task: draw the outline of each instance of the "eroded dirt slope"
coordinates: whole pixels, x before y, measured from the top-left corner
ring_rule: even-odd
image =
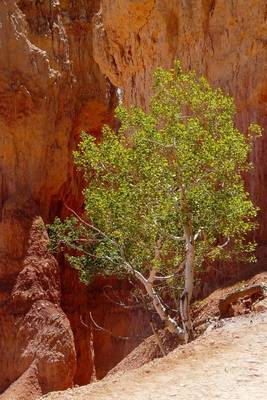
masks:
[[[240,317],[220,322],[223,326],[207,333],[197,340],[176,350],[163,359],[153,361],[139,369],[120,375],[113,376],[93,385],[58,393],[52,393],[42,398],[48,400],[105,400],[109,399],[124,400],[158,400],[181,399],[185,398],[189,400],[215,399],[226,400],[231,399],[245,400],[249,399],[260,400],[265,398],[267,387],[267,312]]]

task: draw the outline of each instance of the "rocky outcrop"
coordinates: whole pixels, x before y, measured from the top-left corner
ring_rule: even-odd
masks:
[[[12,383],[7,392],[3,395],[3,399],[30,398],[60,387],[64,389],[72,385],[76,364],[76,357],[73,336],[69,322],[60,306],[60,290],[59,269],[57,263],[47,250],[48,237],[42,219],[34,216],[34,212],[27,212],[26,203],[24,210],[16,208],[16,204],[9,203],[9,207],[4,209],[3,222],[6,229],[14,225],[17,231],[17,238],[14,234],[13,258],[9,257],[1,260],[5,264],[6,274],[2,272],[0,325],[1,335],[0,347],[1,359],[1,376],[0,387],[2,392]],[[14,244],[20,244],[23,239],[23,235],[27,235],[27,244],[23,260]]]
[[[49,222],[56,215],[65,215],[64,202],[81,209],[81,178],[74,168],[71,155],[82,129],[99,136],[103,123],[113,123],[112,112],[119,96],[128,104],[134,103],[147,107],[153,70],[157,65],[170,66],[174,58],[179,57],[185,67],[193,68],[202,73],[216,86],[221,86],[235,97],[237,105],[237,123],[244,132],[252,119],[266,128],[267,122],[266,110],[267,88],[264,80],[267,70],[267,33],[266,28],[267,10],[265,0],[239,0],[226,2],[222,0],[26,0],[1,0],[0,5],[0,134],[1,138],[0,161],[0,393],[6,390],[5,398],[35,398],[39,393],[64,388],[74,383],[83,384],[96,377],[100,378],[138,343],[138,336],[146,335],[143,315],[136,311],[121,310],[104,295],[103,287],[108,283],[100,281],[88,289],[79,284],[76,274],[62,262],[59,266],[47,251],[47,240],[42,221]],[[259,269],[266,264],[267,251],[266,158],[267,139],[265,133],[255,146],[252,158],[256,166],[248,181],[248,187],[261,210],[259,216],[260,227],[256,236],[259,243]],[[121,336],[136,336],[133,340],[123,342],[92,327],[89,310],[100,325]],[[127,299],[127,283],[113,282],[116,296]],[[209,290],[210,282],[221,282],[227,278],[209,273],[205,288]],[[232,277],[238,272],[230,270]]]

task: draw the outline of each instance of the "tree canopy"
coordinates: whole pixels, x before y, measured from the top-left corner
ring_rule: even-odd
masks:
[[[64,246],[74,249],[75,253],[68,256],[72,265],[78,269],[82,280],[88,282],[98,274],[107,275],[127,275],[138,272],[152,284],[157,279],[166,277],[172,281],[178,268],[182,266],[185,270],[185,287],[189,304],[192,295],[193,269],[217,260],[247,259],[252,262],[254,255],[255,243],[248,240],[248,234],[254,229],[257,210],[245,189],[243,177],[251,167],[249,156],[254,138],[262,131],[258,125],[252,123],[246,135],[235,127],[235,109],[233,99],[218,89],[212,88],[204,77],[199,77],[193,72],[184,72],[178,60],[172,70],[157,69],[154,76],[154,85],[148,113],[137,107],[117,107],[116,114],[121,126],[117,132],[108,126],[104,127],[101,141],[86,133],[82,133],[78,149],[74,154],[76,165],[83,171],[87,185],[84,191],[85,211],[83,218],[76,215],[62,222],[57,218],[50,230],[52,246],[57,247],[59,242]],[[181,312],[187,314],[186,305]]]

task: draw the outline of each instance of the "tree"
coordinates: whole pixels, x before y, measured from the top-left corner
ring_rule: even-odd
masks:
[[[169,329],[184,337],[186,342],[193,337],[190,306],[194,284],[194,270],[208,263],[213,263],[217,260],[248,259],[252,262],[255,243],[248,240],[248,235],[255,227],[255,219],[257,212],[244,188],[243,176],[251,167],[248,158],[254,137],[260,135],[261,128],[252,123],[247,136],[236,129],[234,122],[235,110],[232,98],[226,95],[219,89],[213,89],[203,77],[198,78],[194,72],[186,73],[181,69],[180,62],[176,62],[172,70],[157,69],[154,78],[154,94],[150,102],[149,113],[137,107],[118,107],[115,113],[121,124],[118,133],[106,126],[100,143],[91,135],[82,133],[78,151],[74,153],[76,165],[83,171],[87,185],[84,191],[85,205],[85,214],[82,218],[77,214],[63,222],[57,219],[50,229],[52,247],[61,246],[76,250],[74,254],[68,256],[72,265],[79,270],[80,277],[85,283],[98,274],[107,275],[132,276],[143,286],[161,319]],[[183,268],[184,273],[184,289],[180,296],[180,311],[182,328],[170,316],[155,287],[157,280],[175,281],[175,273]]]

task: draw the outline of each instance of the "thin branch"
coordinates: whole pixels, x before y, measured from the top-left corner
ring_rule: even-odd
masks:
[[[199,237],[202,232],[202,231],[201,227],[196,234],[194,236],[194,241],[196,241]]]
[[[74,239],[74,242],[81,243],[89,244],[93,244],[99,241],[100,241],[100,239],[92,238],[94,239],[79,238],[78,239]]]
[[[104,287],[103,288],[104,296],[111,302],[114,304],[118,305],[126,309],[140,308],[143,306],[139,304],[128,305],[120,301],[118,301],[118,302],[113,299],[107,294],[105,289],[108,288],[113,288],[110,286],[106,286]]]
[[[165,276],[156,276],[155,275],[154,280],[158,280],[163,281],[171,279],[175,277],[176,275],[176,273],[173,274]]]
[[[76,212],[65,203],[64,204],[64,205],[79,221],[84,225],[89,228],[98,233],[106,239],[110,241],[118,248],[119,248],[118,244],[112,239],[108,236],[102,231],[86,221],[81,217],[80,217],[78,213]]]
[[[113,264],[117,265],[118,263],[116,261],[112,260],[112,258],[108,256],[99,256],[95,254],[90,253],[83,249],[80,249],[83,253],[94,259],[106,260],[112,263]]]
[[[154,325],[153,321],[150,317],[150,313],[149,311],[147,302],[146,302],[144,294],[140,291],[143,303],[143,305],[146,311],[150,321],[150,326],[152,331],[154,335],[159,348],[162,354],[162,356],[166,356],[166,352],[165,351],[162,343],[161,342],[160,338],[156,329]]]
[[[186,240],[184,236],[181,237],[173,235],[170,235],[169,237],[174,240],[177,241],[185,241]]]
[[[80,320],[83,326],[85,326],[88,330],[89,328],[89,326],[83,321],[82,316],[81,314],[80,316]]]
[[[80,217],[78,213],[71,208],[65,203],[64,204],[64,205],[78,220],[84,225],[100,234],[105,237],[107,236],[102,232],[102,231],[95,227],[91,224],[86,221],[81,217]]]
[[[230,237],[226,238],[228,239],[221,245],[218,245],[219,248],[222,249],[228,245],[230,241]]]
[[[170,307],[163,301],[162,296],[161,297],[158,293],[158,297],[159,297],[161,302],[167,311],[172,311],[176,313],[179,313],[179,310],[178,309],[174,309]]]
[[[104,328],[97,324],[95,320],[93,319],[92,314],[90,311],[89,315],[92,322],[96,329],[100,331],[104,332],[110,335],[111,337],[116,338],[122,340],[132,340],[138,338],[144,339],[144,337],[139,335],[133,336],[122,336],[113,334],[112,332]]]
[[[117,263],[108,256],[99,256],[95,254],[91,253],[87,251],[83,248],[82,248],[77,245],[73,244],[69,244],[67,243],[63,240],[61,240],[60,243],[61,245],[70,246],[71,246],[72,249],[77,250],[94,259],[106,260],[116,265]]]

